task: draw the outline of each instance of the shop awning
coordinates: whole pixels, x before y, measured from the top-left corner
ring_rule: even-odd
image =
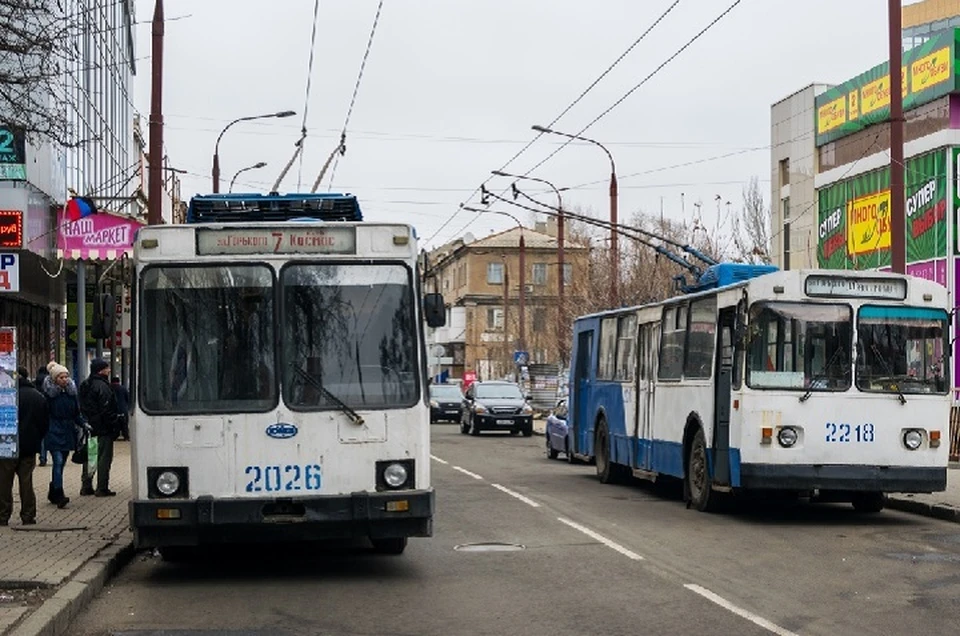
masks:
[[[101,212],[72,221],[62,212],[58,220],[57,253],[58,257],[70,260],[116,260],[126,255],[131,257],[133,243],[137,230],[145,224],[130,217]]]

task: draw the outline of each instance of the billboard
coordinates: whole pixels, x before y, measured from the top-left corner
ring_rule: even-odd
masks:
[[[889,266],[891,244],[889,166],[821,188],[818,192],[818,243],[817,254],[819,267],[829,269],[875,269]],[[947,257],[946,151],[941,149],[906,160],[905,168],[906,222],[906,259],[909,264]]]
[[[817,147],[888,119],[891,91],[888,61],[830,89],[815,98],[814,114]],[[958,30],[950,30],[933,37],[922,45],[904,52],[903,57],[901,93],[905,110],[930,102],[954,91],[957,87],[956,75],[957,67],[956,60]]]

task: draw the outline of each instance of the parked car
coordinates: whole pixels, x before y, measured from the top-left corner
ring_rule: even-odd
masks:
[[[561,399],[556,407],[547,418],[545,427],[546,447],[547,457],[555,460],[561,452],[565,454],[569,462],[573,463],[574,459],[570,451],[572,447],[571,432],[567,424],[567,399]]]
[[[473,383],[464,395],[461,425],[461,433],[477,435],[484,430],[501,430],[516,434],[521,433],[529,438],[533,432],[533,410],[520,387],[515,383],[500,381],[487,381]]]
[[[463,397],[459,386],[452,384],[433,384],[429,386],[430,408],[430,420],[431,424],[438,421],[447,421],[459,423],[462,417]]]

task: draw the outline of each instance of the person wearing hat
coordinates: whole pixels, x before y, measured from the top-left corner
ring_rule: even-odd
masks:
[[[18,481],[20,500],[20,517],[23,525],[36,525],[37,503],[33,485],[33,474],[41,440],[45,434],[49,423],[47,409],[47,401],[29,380],[27,369],[17,368],[18,382],[18,458],[0,459],[0,526],[7,526],[13,511],[13,483],[15,476]]]
[[[116,492],[109,490],[109,478],[113,455],[114,441],[119,437],[120,429],[119,411],[115,395],[110,383],[110,371],[109,364],[101,358],[96,358],[91,362],[90,375],[80,386],[80,403],[82,411],[90,427],[92,435],[96,435],[98,444],[97,463],[97,485],[94,495],[98,497],[115,496]],[[85,491],[93,484],[84,484]]]
[[[69,501],[64,492],[63,483],[63,473],[69,453],[77,449],[77,430],[84,426],[78,399],[77,387],[69,375],[67,368],[55,362],[51,362],[47,367],[49,375],[43,380],[42,393],[46,396],[49,416],[49,426],[44,439],[44,448],[51,454],[53,465],[48,500],[63,509]]]

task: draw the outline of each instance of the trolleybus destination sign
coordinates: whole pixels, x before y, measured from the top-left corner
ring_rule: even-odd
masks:
[[[272,253],[279,254],[295,254],[300,253],[323,254],[354,254],[356,247],[355,227],[326,227],[322,228],[246,228],[198,229],[196,233],[197,255],[259,254]]]
[[[833,297],[866,298],[896,300],[902,300],[906,298],[907,286],[906,280],[893,278],[863,278],[809,275],[805,283],[805,292],[808,296]]]

